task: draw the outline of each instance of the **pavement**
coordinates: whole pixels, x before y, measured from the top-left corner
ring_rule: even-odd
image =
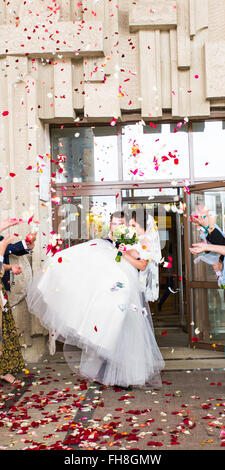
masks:
[[[79,375],[79,366],[80,350],[76,352],[75,370],[73,372],[65,361],[63,353],[59,351],[53,356],[46,355],[38,364],[27,364],[21,376],[23,385],[17,388],[0,382],[0,450],[74,450],[104,450],[108,451],[127,450],[131,451],[140,450],[150,451],[157,450],[224,450],[225,446],[225,357],[223,352],[191,349],[186,346],[163,346],[161,341],[160,348],[166,364],[161,376],[162,380],[162,388],[156,389],[133,387],[132,391],[122,390],[116,387],[108,387],[88,381]]]

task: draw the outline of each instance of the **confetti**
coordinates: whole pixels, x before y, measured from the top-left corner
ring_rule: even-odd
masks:
[[[116,118],[113,118],[110,122],[111,127],[112,126],[115,126],[117,122]]]
[[[28,219],[27,223],[30,224],[32,221],[34,217],[34,215],[33,215]]]

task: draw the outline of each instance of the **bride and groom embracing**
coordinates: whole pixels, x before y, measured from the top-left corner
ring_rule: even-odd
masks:
[[[81,375],[106,385],[115,385],[126,388],[133,385],[142,386],[148,383],[156,387],[160,386],[160,372],[164,367],[164,362],[156,342],[148,302],[158,299],[158,267],[161,257],[159,234],[153,219],[150,215],[145,225],[142,212],[135,211],[130,215],[117,212],[111,216],[109,237],[104,239],[93,239],[61,251],[46,261],[37,275],[36,274],[28,287],[26,299],[29,311],[38,317],[43,325],[54,335],[54,339],[64,342],[64,354],[69,366],[73,369],[74,365],[72,350],[75,345],[82,349],[79,371]],[[135,244],[118,243],[114,237],[115,230],[124,225],[132,227],[135,232]],[[120,262],[115,261],[119,250]]]

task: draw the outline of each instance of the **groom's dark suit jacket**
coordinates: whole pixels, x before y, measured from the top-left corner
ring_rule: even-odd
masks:
[[[112,241],[111,239],[107,237],[107,238],[102,239],[108,241],[111,243],[113,243],[113,239]],[[116,248],[118,248],[119,244],[117,241],[115,245],[116,245]]]
[[[13,244],[9,244],[6,249],[3,262],[5,264],[10,264],[9,259],[9,255],[12,254],[17,256],[21,256],[30,253],[30,250],[26,250],[23,245],[24,244],[20,241],[18,242]],[[7,291],[10,291],[10,271],[6,271],[2,279],[4,286]],[[0,241],[5,237],[1,236],[0,236]]]

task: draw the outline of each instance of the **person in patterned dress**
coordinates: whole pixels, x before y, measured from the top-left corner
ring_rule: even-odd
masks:
[[[0,243],[0,378],[9,383],[15,385],[20,385],[21,381],[15,379],[15,374],[20,373],[25,366],[22,354],[14,318],[12,312],[2,280],[6,268],[7,269],[11,269],[12,265],[4,265],[3,262],[4,254],[8,244],[12,243],[12,237],[6,236]],[[14,274],[18,274],[22,271],[19,265],[14,270]],[[9,222],[8,227],[5,223],[4,228],[7,228],[12,225],[16,225]],[[2,224],[0,224],[0,231],[4,229]]]

